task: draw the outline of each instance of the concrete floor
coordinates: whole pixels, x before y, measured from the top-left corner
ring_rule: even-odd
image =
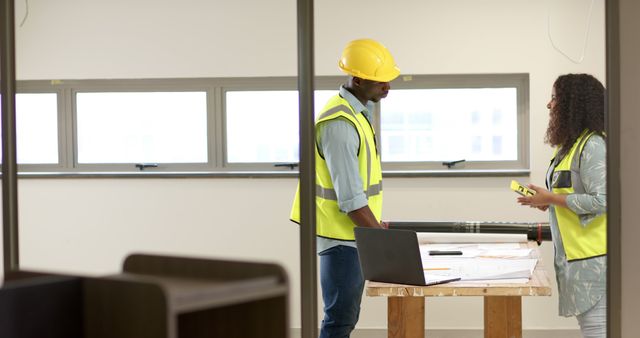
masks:
[[[483,338],[484,336],[482,330],[427,330],[425,333],[425,338]],[[523,338],[582,338],[579,330],[525,330],[523,333]],[[360,329],[354,331],[351,336],[351,338],[387,338],[387,334],[386,330],[380,329]],[[300,338],[300,329],[292,329],[290,338]]]

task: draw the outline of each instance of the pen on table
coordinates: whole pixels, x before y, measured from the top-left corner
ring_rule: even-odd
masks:
[[[453,251],[434,250],[430,250],[429,253],[429,255],[462,255],[462,251],[453,250]]]

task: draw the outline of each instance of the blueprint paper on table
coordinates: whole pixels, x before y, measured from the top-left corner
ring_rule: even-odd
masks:
[[[538,260],[531,257],[532,248],[523,247],[522,243],[527,241],[526,234],[492,234],[470,233],[437,233],[417,232],[423,268],[432,274],[437,274],[445,276],[461,276],[459,283],[527,283],[530,279]],[[430,255],[428,251],[460,251],[462,255]]]
[[[485,283],[490,281],[501,280],[510,280],[509,282],[515,282],[526,283],[530,278],[537,263],[537,259],[533,258],[521,259],[479,258],[433,258],[433,256],[423,257],[422,263],[424,269],[430,271],[434,274],[447,275],[454,275],[462,277],[460,282],[472,281]]]
[[[420,244],[420,251],[423,258],[429,255],[429,251],[459,251],[463,253],[455,258],[527,258],[531,255],[532,249],[530,248],[523,248],[517,243],[487,243],[483,244],[461,243],[443,244],[445,243],[439,243],[435,244]]]
[[[455,233],[419,232],[417,234],[419,244],[434,243],[518,243],[527,242],[527,234],[504,234],[482,233]]]

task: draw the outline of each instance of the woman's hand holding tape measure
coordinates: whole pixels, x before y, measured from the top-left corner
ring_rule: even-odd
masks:
[[[510,188],[522,196],[517,198],[517,202],[522,205],[529,206],[533,208],[536,208],[542,211],[546,211],[550,204],[560,205],[566,207],[566,195],[561,195],[555,194],[542,187],[531,184],[523,185],[513,180]]]

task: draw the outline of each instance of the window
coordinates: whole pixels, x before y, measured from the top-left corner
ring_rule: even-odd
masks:
[[[455,165],[451,169],[483,170],[528,169],[528,157],[525,152],[528,134],[525,129],[528,118],[528,76],[520,74],[512,75],[418,76],[394,82],[388,97],[380,102],[380,133],[383,170],[435,170],[448,169],[446,162],[465,161]]]
[[[18,160],[21,171],[89,172],[113,173],[128,172],[230,173],[236,175],[270,174],[274,173],[295,174],[299,155],[298,95],[296,77],[282,78],[242,78],[46,81],[19,81],[17,100],[17,132]],[[376,132],[386,175],[446,173],[501,172],[528,171],[528,102],[529,80],[527,74],[479,74],[475,75],[433,75],[403,76],[394,81],[389,96],[375,106],[372,124]],[[330,97],[336,94],[345,77],[317,77],[314,101],[317,114]],[[442,163],[465,160],[449,167]]]
[[[298,92],[293,90],[285,91],[227,91],[225,97],[226,107],[225,111],[226,125],[226,151],[228,164],[249,163],[289,163],[298,162],[299,156],[298,141],[299,133]],[[314,96],[315,112],[320,111],[325,102],[332,96],[336,94],[336,90],[316,90]]]
[[[58,164],[59,160],[58,151],[58,105],[56,93],[18,93],[16,96],[16,142],[17,160],[18,164]],[[0,147],[0,155],[2,150]]]
[[[461,159],[469,161],[512,161],[517,159],[517,117],[516,88],[478,89],[461,88],[463,89],[416,89],[392,91],[387,99],[381,102],[381,123],[382,157],[388,162],[451,161]],[[511,145],[495,154],[496,145],[492,141],[503,138]],[[503,123],[495,123],[495,115],[504,119]],[[395,144],[391,147],[386,146],[389,141]]]
[[[207,115],[206,92],[77,92],[76,97],[77,163],[82,164],[113,163],[207,163]]]

